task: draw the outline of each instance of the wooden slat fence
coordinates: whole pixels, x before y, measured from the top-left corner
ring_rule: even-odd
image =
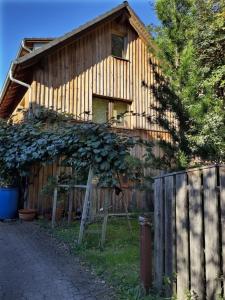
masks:
[[[207,299],[211,300],[224,299],[225,293],[225,165],[216,165],[167,174],[155,178],[154,187],[154,227],[155,231],[154,238],[154,281],[155,287],[159,290],[163,290],[167,296],[176,295],[178,300],[193,299]]]
[[[32,170],[32,174],[29,179],[28,203],[28,207],[37,209],[39,214],[51,213],[52,209],[53,193],[49,195],[46,195],[42,193],[43,188],[45,187],[48,181],[48,178],[56,175],[58,171],[56,164],[43,166],[41,165],[35,165]],[[122,188],[125,202],[126,202],[129,211],[139,211],[148,210],[151,205],[152,208],[153,198],[153,194],[148,191],[139,190],[125,184]],[[98,187],[94,186],[92,191],[93,207],[93,213],[98,214],[103,205],[105,197],[105,190]],[[110,204],[109,211],[112,213],[121,213],[125,212],[124,206],[124,202],[121,195],[116,195],[114,188],[110,194]],[[85,193],[85,189],[81,188],[75,188],[72,193],[73,211],[76,211],[77,208],[82,209]],[[69,201],[65,201],[65,205],[67,205]],[[69,192],[65,194],[69,196]]]

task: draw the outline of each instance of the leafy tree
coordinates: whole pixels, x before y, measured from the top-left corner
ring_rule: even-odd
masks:
[[[225,70],[225,2],[222,0],[195,1],[195,24],[196,30],[193,39],[196,53],[195,60],[199,70],[199,78],[198,89],[199,91],[198,98],[192,105],[192,115],[196,117],[197,121],[190,132],[189,137],[190,143],[194,153],[198,154],[204,159],[217,162],[224,161],[225,157]]]
[[[157,0],[155,6],[161,25],[155,30],[158,49],[155,54],[160,62],[160,66],[162,70],[163,76],[156,73],[155,77],[158,84],[155,90],[155,94],[160,103],[159,107],[154,107],[159,113],[156,121],[166,129],[170,131],[173,141],[172,145],[161,141],[161,145],[165,152],[165,158],[167,158],[169,168],[175,166],[179,168],[186,167],[193,157],[200,157],[208,161],[221,161],[225,159],[224,146],[225,139],[224,114],[224,84],[225,74],[224,47],[225,35],[224,0],[205,0],[201,1],[193,0]],[[178,120],[179,126],[178,130],[171,124],[166,121],[166,112],[172,111]]]
[[[159,105],[153,106],[153,109],[158,113],[155,122],[170,132],[172,138],[172,142],[159,141],[159,145],[164,150],[164,157],[155,160],[156,165],[164,169],[181,168],[185,168],[188,163],[188,158],[191,152],[186,134],[189,130],[190,126],[190,119],[188,107],[186,106],[187,100],[194,91],[186,88],[190,86],[190,82],[195,80],[196,73],[189,76],[193,69],[193,57],[194,53],[193,44],[190,39],[190,35],[193,30],[192,25],[192,0],[183,1],[175,0],[158,0],[156,3],[156,11],[161,22],[161,26],[155,28],[156,37],[155,41],[158,47],[153,50],[158,60],[152,64],[155,76],[156,85],[151,87]],[[176,124],[168,122],[167,116],[168,112],[172,113],[180,127],[175,126]],[[160,63],[160,72],[158,67]]]

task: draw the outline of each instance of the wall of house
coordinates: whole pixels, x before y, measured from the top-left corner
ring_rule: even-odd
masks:
[[[29,92],[28,89],[19,103],[10,117],[11,120],[15,123],[20,122],[24,120],[24,112],[28,110],[29,106]]]
[[[57,110],[74,114],[78,117],[87,120],[92,118],[83,112],[92,112],[92,104],[93,94],[101,96],[123,99],[133,101],[129,109],[139,115],[130,117],[128,122],[131,129],[162,130],[159,126],[149,122],[142,114],[153,115],[155,113],[151,107],[153,103],[157,103],[156,99],[150,86],[154,84],[155,80],[155,76],[150,59],[154,62],[155,60],[148,51],[148,47],[130,25],[119,25],[113,22],[108,23],[100,26],[77,41],[66,46],[49,55],[39,63],[34,71],[34,79],[32,91],[32,100],[39,106],[51,107]],[[127,51],[126,60],[117,58],[111,56],[111,34],[114,32],[123,32],[127,33]]]
[[[150,86],[155,84],[155,77],[156,75],[150,62],[150,57],[153,63],[156,62],[149,52],[148,47],[132,28],[131,26],[119,25],[113,22],[108,23],[100,26],[77,41],[58,50],[46,57],[34,68],[32,88],[32,102],[37,106],[43,106],[64,112],[71,113],[84,120],[91,120],[91,116],[83,112],[92,112],[92,105],[93,95],[97,95],[124,100],[128,100],[132,103],[129,109],[138,115],[129,117],[129,129],[133,129],[133,134],[145,138],[154,140],[161,139],[169,139],[169,134],[157,125],[149,122],[142,114],[154,116],[155,112],[150,106],[158,104]],[[41,191],[46,184],[48,177],[56,174],[56,165],[42,167],[38,166],[33,166],[33,174],[30,180],[28,205],[35,208],[44,213],[50,211],[52,198],[44,196]],[[126,59],[121,59],[111,56],[111,34],[116,32],[122,32],[127,33],[127,52]],[[145,193],[127,188],[125,193],[129,203],[138,208],[144,207],[151,202],[150,195]],[[74,193],[74,208],[81,206],[85,193],[81,190]],[[123,210],[121,204],[114,194],[112,196],[112,211],[118,211]],[[141,158],[145,152],[143,148],[137,147],[132,151],[135,156]],[[101,191],[96,191],[95,197],[97,206],[101,206],[102,196]],[[159,147],[155,147],[154,151],[157,156],[161,155]],[[172,116],[168,114],[168,118],[172,120]]]

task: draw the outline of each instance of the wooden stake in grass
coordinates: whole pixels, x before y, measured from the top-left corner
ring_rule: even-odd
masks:
[[[103,209],[104,215],[102,227],[101,239],[100,243],[100,247],[103,248],[105,243],[106,235],[107,226],[108,216],[109,202],[110,194],[110,190],[108,187],[105,192],[104,206]]]
[[[69,197],[69,203],[68,218],[68,225],[69,225],[71,224],[72,216],[73,200],[73,193],[72,188],[70,188]]]
[[[93,175],[93,171],[91,167],[90,167],[89,171],[87,184],[85,196],[83,208],[82,217],[80,227],[78,242],[79,246],[82,242],[84,233],[85,226],[88,218],[89,212],[89,208],[91,199],[90,199],[92,184]]]
[[[132,232],[132,228],[129,216],[128,210],[127,203],[124,197],[124,194],[122,194],[122,199],[125,211],[128,224],[128,227],[131,234]]]
[[[52,215],[52,228],[56,227],[55,226],[56,214],[57,201],[58,191],[58,185],[57,187],[58,181],[58,174],[56,177],[56,185],[54,189],[53,200]]]

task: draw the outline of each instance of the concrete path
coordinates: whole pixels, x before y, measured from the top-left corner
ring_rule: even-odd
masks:
[[[58,243],[39,228],[39,226],[32,223],[21,223],[17,222],[9,223],[4,223],[0,222],[0,300],[64,300],[94,300],[112,299],[112,292],[103,282],[92,275],[81,266],[78,259],[70,254],[61,247]]]

